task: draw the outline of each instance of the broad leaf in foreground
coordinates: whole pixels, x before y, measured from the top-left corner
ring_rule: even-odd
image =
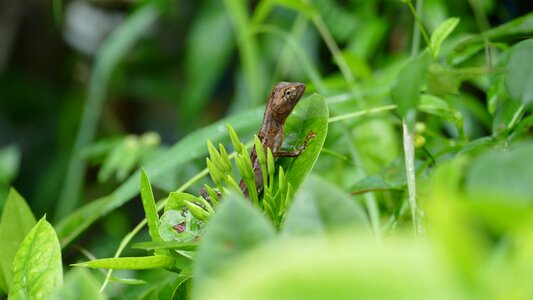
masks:
[[[14,189],[11,189],[8,196],[2,215],[0,223],[0,270],[3,274],[5,286],[9,289],[11,285],[12,275],[12,269],[13,261],[19,247],[23,240],[37,222],[35,218],[23,197]]]
[[[207,226],[206,233],[201,244],[198,249],[193,270],[193,294],[199,291],[208,282],[215,280],[229,267],[239,258],[245,253],[272,240],[275,236],[275,231],[273,226],[259,211],[243,198],[233,194],[229,194],[220,207]]]
[[[12,284],[9,295],[9,299],[44,299],[53,292],[54,289],[62,285],[63,279],[61,255],[61,251],[58,239],[52,226],[43,217],[33,228],[28,234],[20,246],[13,262],[13,277]]]

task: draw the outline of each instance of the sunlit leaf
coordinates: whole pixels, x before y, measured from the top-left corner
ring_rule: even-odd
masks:
[[[53,228],[43,217],[32,229],[24,239],[17,252],[13,264],[13,276],[11,288],[9,292],[9,299],[44,299],[54,291],[54,289],[62,285],[63,281],[63,275],[60,244]]]
[[[16,190],[12,188],[9,193],[4,209],[2,213],[2,218],[0,222],[0,270],[3,274],[4,279],[4,283],[8,290],[11,285],[12,277],[12,269],[13,261],[21,243],[36,223],[36,220],[30,208],[24,199]]]

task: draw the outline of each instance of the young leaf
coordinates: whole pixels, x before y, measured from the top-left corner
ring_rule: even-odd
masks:
[[[54,289],[62,285],[63,276],[60,245],[53,227],[43,217],[33,228],[24,239],[17,252],[13,264],[13,277],[10,291],[9,292],[9,299],[44,299],[53,292]]]
[[[157,256],[137,257],[130,257],[110,258],[100,259],[74,264],[72,266],[80,267],[95,268],[116,269],[139,270],[145,269],[168,268],[172,268],[175,262],[173,257],[162,255],[155,255]]]
[[[440,51],[441,46],[443,42],[455,28],[458,24],[461,19],[453,17],[444,21],[437,27],[433,33],[430,38],[430,48],[433,54],[433,58],[437,58]]]
[[[529,39],[519,43],[514,46],[507,66],[506,85],[509,94],[513,100],[519,101],[525,104],[533,101],[533,63],[531,58],[533,51],[533,39]]]
[[[151,186],[150,181],[144,169],[141,169],[141,195],[143,206],[145,213],[148,225],[149,233],[153,241],[162,241],[162,240],[159,234],[159,218]],[[168,253],[164,250],[158,249],[154,252],[159,255],[164,255]]]
[[[35,218],[23,197],[13,188],[10,191],[2,213],[2,218],[0,222],[0,270],[3,274],[5,280],[4,284],[8,291],[11,285],[13,260],[21,243],[36,223],[36,219]]]
[[[205,283],[213,280],[228,267],[238,258],[248,251],[261,245],[271,240],[275,235],[275,231],[271,223],[254,207],[241,196],[238,196],[232,193],[228,195],[224,202],[220,205],[219,209],[207,226],[206,233],[201,244],[198,249],[193,268],[193,272],[195,280],[193,284],[193,293],[199,291]]]

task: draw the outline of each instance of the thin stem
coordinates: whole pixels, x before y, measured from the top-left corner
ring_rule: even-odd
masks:
[[[419,16],[421,12],[423,4],[423,0],[419,0],[417,3],[416,10],[413,6],[411,1],[408,1],[407,3],[416,21],[414,24],[413,32],[413,36],[411,54],[413,57],[417,56],[419,51],[420,37],[420,33],[421,33],[428,47],[432,50],[430,40],[428,35],[424,28],[423,23]]]
[[[397,105],[388,105],[380,107],[367,109],[359,111],[332,117],[328,119],[328,123],[331,123],[362,116],[368,114],[376,113],[384,111],[393,110],[397,108]]]
[[[521,104],[513,115],[513,117],[509,123],[507,127],[507,129],[512,129],[523,115],[525,110],[526,110],[526,106],[525,104]]]
[[[352,90],[357,90],[357,85],[354,77],[347,63],[341,53],[340,49],[334,39],[323,20],[319,13],[314,13],[312,19],[314,24],[329,50],[332,54],[334,59],[338,66],[343,76]]]
[[[414,136],[415,138],[414,126],[409,126],[409,124],[414,124],[416,120],[416,110],[413,109],[402,119],[404,157],[408,190],[408,200],[411,210],[412,219],[415,239],[418,239],[418,234],[424,231],[422,221],[421,223],[422,211],[419,215],[416,198],[416,189],[415,158]],[[418,0],[416,6],[416,12],[410,0],[408,4],[417,22],[415,22],[413,30],[413,37],[411,55],[413,58],[417,56],[419,52],[420,32],[424,37],[429,48],[429,39],[423,27],[423,23],[419,17],[422,11],[423,0]]]

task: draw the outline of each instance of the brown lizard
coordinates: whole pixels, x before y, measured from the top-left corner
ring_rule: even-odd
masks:
[[[262,126],[258,134],[258,136],[263,146],[265,153],[267,153],[267,148],[270,148],[274,157],[295,157],[299,155],[306,149],[308,141],[316,136],[316,132],[310,131],[306,137],[302,146],[294,151],[283,151],[281,148],[284,138],[284,124],[290,114],[303,95],[305,88],[304,83],[292,82],[279,82],[273,88],[268,98],[266,109],[264,114]],[[254,174],[257,192],[259,195],[263,191],[264,185],[263,176],[261,166],[254,146],[250,157]],[[249,192],[245,182],[241,179],[240,187],[246,198],[249,198]],[[199,194],[210,203],[210,197],[206,190],[202,188]]]
[[[263,145],[263,147],[266,154],[269,147],[274,157],[295,157],[299,155],[306,149],[308,141],[317,135],[314,131],[309,132],[302,146],[294,151],[283,151],[281,148],[284,138],[284,124],[290,114],[303,95],[305,88],[304,83],[294,82],[279,82],[273,88],[268,98],[266,109],[264,114],[262,126],[257,136]],[[260,163],[257,157],[255,145],[249,158],[251,159],[255,179],[255,183],[258,194],[262,193],[264,186],[263,176]],[[244,180],[241,180],[240,187],[246,197],[249,198],[249,192]]]

